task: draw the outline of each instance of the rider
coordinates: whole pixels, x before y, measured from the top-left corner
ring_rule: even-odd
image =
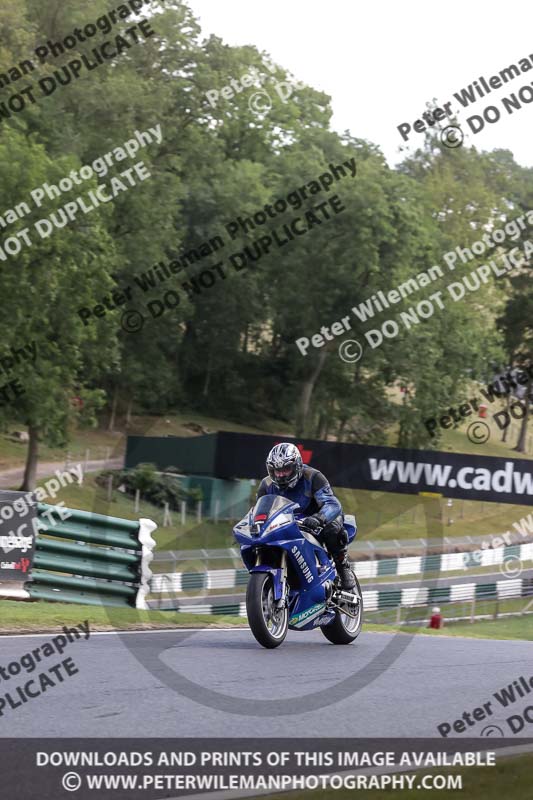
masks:
[[[335,496],[325,476],[314,468],[303,465],[301,454],[293,443],[281,443],[274,446],[267,457],[266,464],[268,476],[262,480],[257,493],[257,499],[264,495],[271,494],[280,495],[298,504],[302,513],[309,514],[302,521],[327,548],[333,558],[343,589],[350,590],[355,586],[354,574],[351,569],[347,553],[348,537],[343,525],[343,514],[341,504]]]

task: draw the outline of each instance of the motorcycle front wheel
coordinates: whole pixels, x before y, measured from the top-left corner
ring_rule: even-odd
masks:
[[[346,610],[350,611],[350,616],[344,613],[339,609],[335,609],[335,619],[329,624],[320,628],[323,634],[332,644],[350,644],[357,638],[362,629],[363,617],[363,600],[360,585],[356,577],[354,575],[356,584],[354,592],[358,597],[359,602],[355,606],[350,604]]]
[[[288,629],[288,607],[275,608],[273,579],[270,573],[257,572],[250,575],[246,595],[246,606],[248,619],[251,630],[255,638],[263,647],[271,649],[280,646],[285,639]]]

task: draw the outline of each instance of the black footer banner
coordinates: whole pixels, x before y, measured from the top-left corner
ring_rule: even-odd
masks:
[[[442,790],[453,789],[468,796],[469,771],[474,767],[491,770],[500,756],[533,750],[533,739],[491,737],[471,739],[276,739],[49,739],[0,739],[0,776],[1,796],[15,800],[89,800],[156,800],[208,794],[218,797],[247,797],[293,791],[301,793],[319,789],[329,797],[341,796],[346,791],[399,793],[415,788]]]

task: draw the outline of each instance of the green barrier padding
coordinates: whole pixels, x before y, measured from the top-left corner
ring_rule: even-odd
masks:
[[[49,570],[56,572],[66,573],[91,577],[130,582],[138,581],[138,569],[111,563],[105,563],[88,559],[81,559],[37,551],[34,558],[34,568]]]
[[[123,531],[129,532],[135,536],[139,529],[139,524],[138,520],[128,520],[95,513],[76,509],[68,509],[70,514],[69,520],[85,525],[90,528],[94,528],[95,526],[116,529]],[[38,503],[38,512],[53,510],[54,506],[42,503]]]
[[[137,593],[137,588],[117,583],[106,583],[90,578],[79,578],[53,574],[36,569],[32,571],[33,583],[43,584],[56,586],[60,588],[71,588],[82,591],[87,591],[102,592],[129,597],[135,597]]]
[[[475,591],[475,595],[476,599],[488,598],[497,597],[497,587],[495,582],[487,584],[476,584]]]
[[[444,587],[430,587],[428,593],[428,604],[441,603],[450,601],[451,591],[450,586]]]
[[[441,564],[441,554],[436,555],[436,554],[423,556],[421,573],[432,572],[440,570]]]
[[[75,556],[92,560],[105,560],[126,565],[132,565],[136,567],[139,561],[139,555],[133,553],[120,551],[115,549],[102,547],[96,547],[48,538],[48,537],[41,534],[36,537],[36,550],[69,556]]]
[[[123,607],[131,608],[130,604],[126,598],[121,598],[114,596],[97,595],[93,593],[87,594],[81,592],[77,593],[31,585],[27,588],[32,599],[67,603],[71,603],[95,606],[100,606]]]
[[[398,558],[391,558],[389,559],[383,559],[377,561],[377,576],[390,575],[396,575],[398,567]]]
[[[229,604],[227,605],[222,605],[212,606],[212,610],[211,613],[217,615],[222,615],[239,616],[240,612],[240,604]],[[190,609],[191,613],[194,613],[194,606],[191,606]],[[181,610],[184,611],[183,607]]]
[[[58,538],[63,538],[76,541],[83,541],[91,543],[124,548],[139,551],[143,548],[139,541],[131,537],[126,533],[118,532],[111,529],[92,529],[87,526],[75,523],[70,520],[54,525],[48,525],[40,519],[42,533]]]
[[[378,593],[378,609],[380,610],[386,608],[395,607],[401,604],[402,594],[402,590],[386,590]]]

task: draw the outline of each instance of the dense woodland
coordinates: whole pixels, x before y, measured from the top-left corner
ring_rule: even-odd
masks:
[[[270,112],[259,115],[248,105],[252,88],[211,105],[205,94],[255,69],[281,82],[289,78],[282,64],[265,68],[264,55],[252,47],[229,47],[216,37],[205,39],[190,9],[178,0],[155,1],[143,11],[157,34],[21,111],[0,119],[0,215],[22,203],[43,182],[53,183],[129,140],[135,132],[161,126],[163,141],[138,153],[152,177],[59,229],[0,263],[1,355],[35,341],[38,359],[1,375],[3,383],[18,377],[26,392],[0,409],[5,426],[25,426],[31,435],[25,486],[32,487],[39,442],[65,444],[74,424],[94,424],[124,413],[157,414],[186,409],[249,423],[269,417],[288,422],[297,435],[336,436],[349,441],[384,443],[387,426],[398,424],[398,446],[438,446],[438,436],[431,441],[422,420],[468,395],[468,380],[490,378],[498,368],[531,363],[533,285],[527,257],[503,277],[491,279],[476,292],[372,350],[354,365],[340,360],[337,339],[303,357],[294,342],[349,314],[351,308],[381,290],[385,293],[444,259],[442,254],[480,239],[481,235],[533,208],[533,173],[517,164],[509,151],[480,152],[468,144],[452,150],[443,146],[434,128],[421,148],[394,169],[388,166],[377,144],[357,138],[357,130],[340,135],[330,129],[331,99],[312,87],[299,86],[285,103],[274,90]],[[215,253],[169,278],[145,298],[137,293],[130,307],[138,309],[174,288],[181,299],[175,308],[148,322],[141,332],[127,333],[119,326],[123,307],[85,324],[78,313],[159,263],[168,264],[219,235],[228,242],[227,222],[253,213],[315,179],[332,163],[337,164],[355,157],[357,177],[340,181],[330,192],[311,197],[254,232],[240,232],[223,253]],[[77,26],[93,22],[110,7],[102,0],[0,0],[0,73],[6,73],[46,41],[62,39]],[[185,290],[182,285],[229,255],[337,193],[346,210],[240,270],[231,269],[208,290]],[[0,102],[76,58],[76,48],[39,66],[39,72],[1,89]],[[31,216],[0,231],[0,241],[64,205],[76,195],[76,190],[33,210]],[[84,194],[132,165],[136,159],[114,166],[107,177],[86,181],[77,193]],[[134,23],[126,18],[119,27],[78,47],[82,53]],[[351,314],[351,338],[363,341],[367,328]],[[406,387],[401,405],[391,401],[387,390],[400,384]],[[530,226],[515,241],[505,240],[501,249],[523,248]],[[466,273],[487,261],[486,253],[460,268]],[[408,300],[375,319],[385,319],[411,305]]]

